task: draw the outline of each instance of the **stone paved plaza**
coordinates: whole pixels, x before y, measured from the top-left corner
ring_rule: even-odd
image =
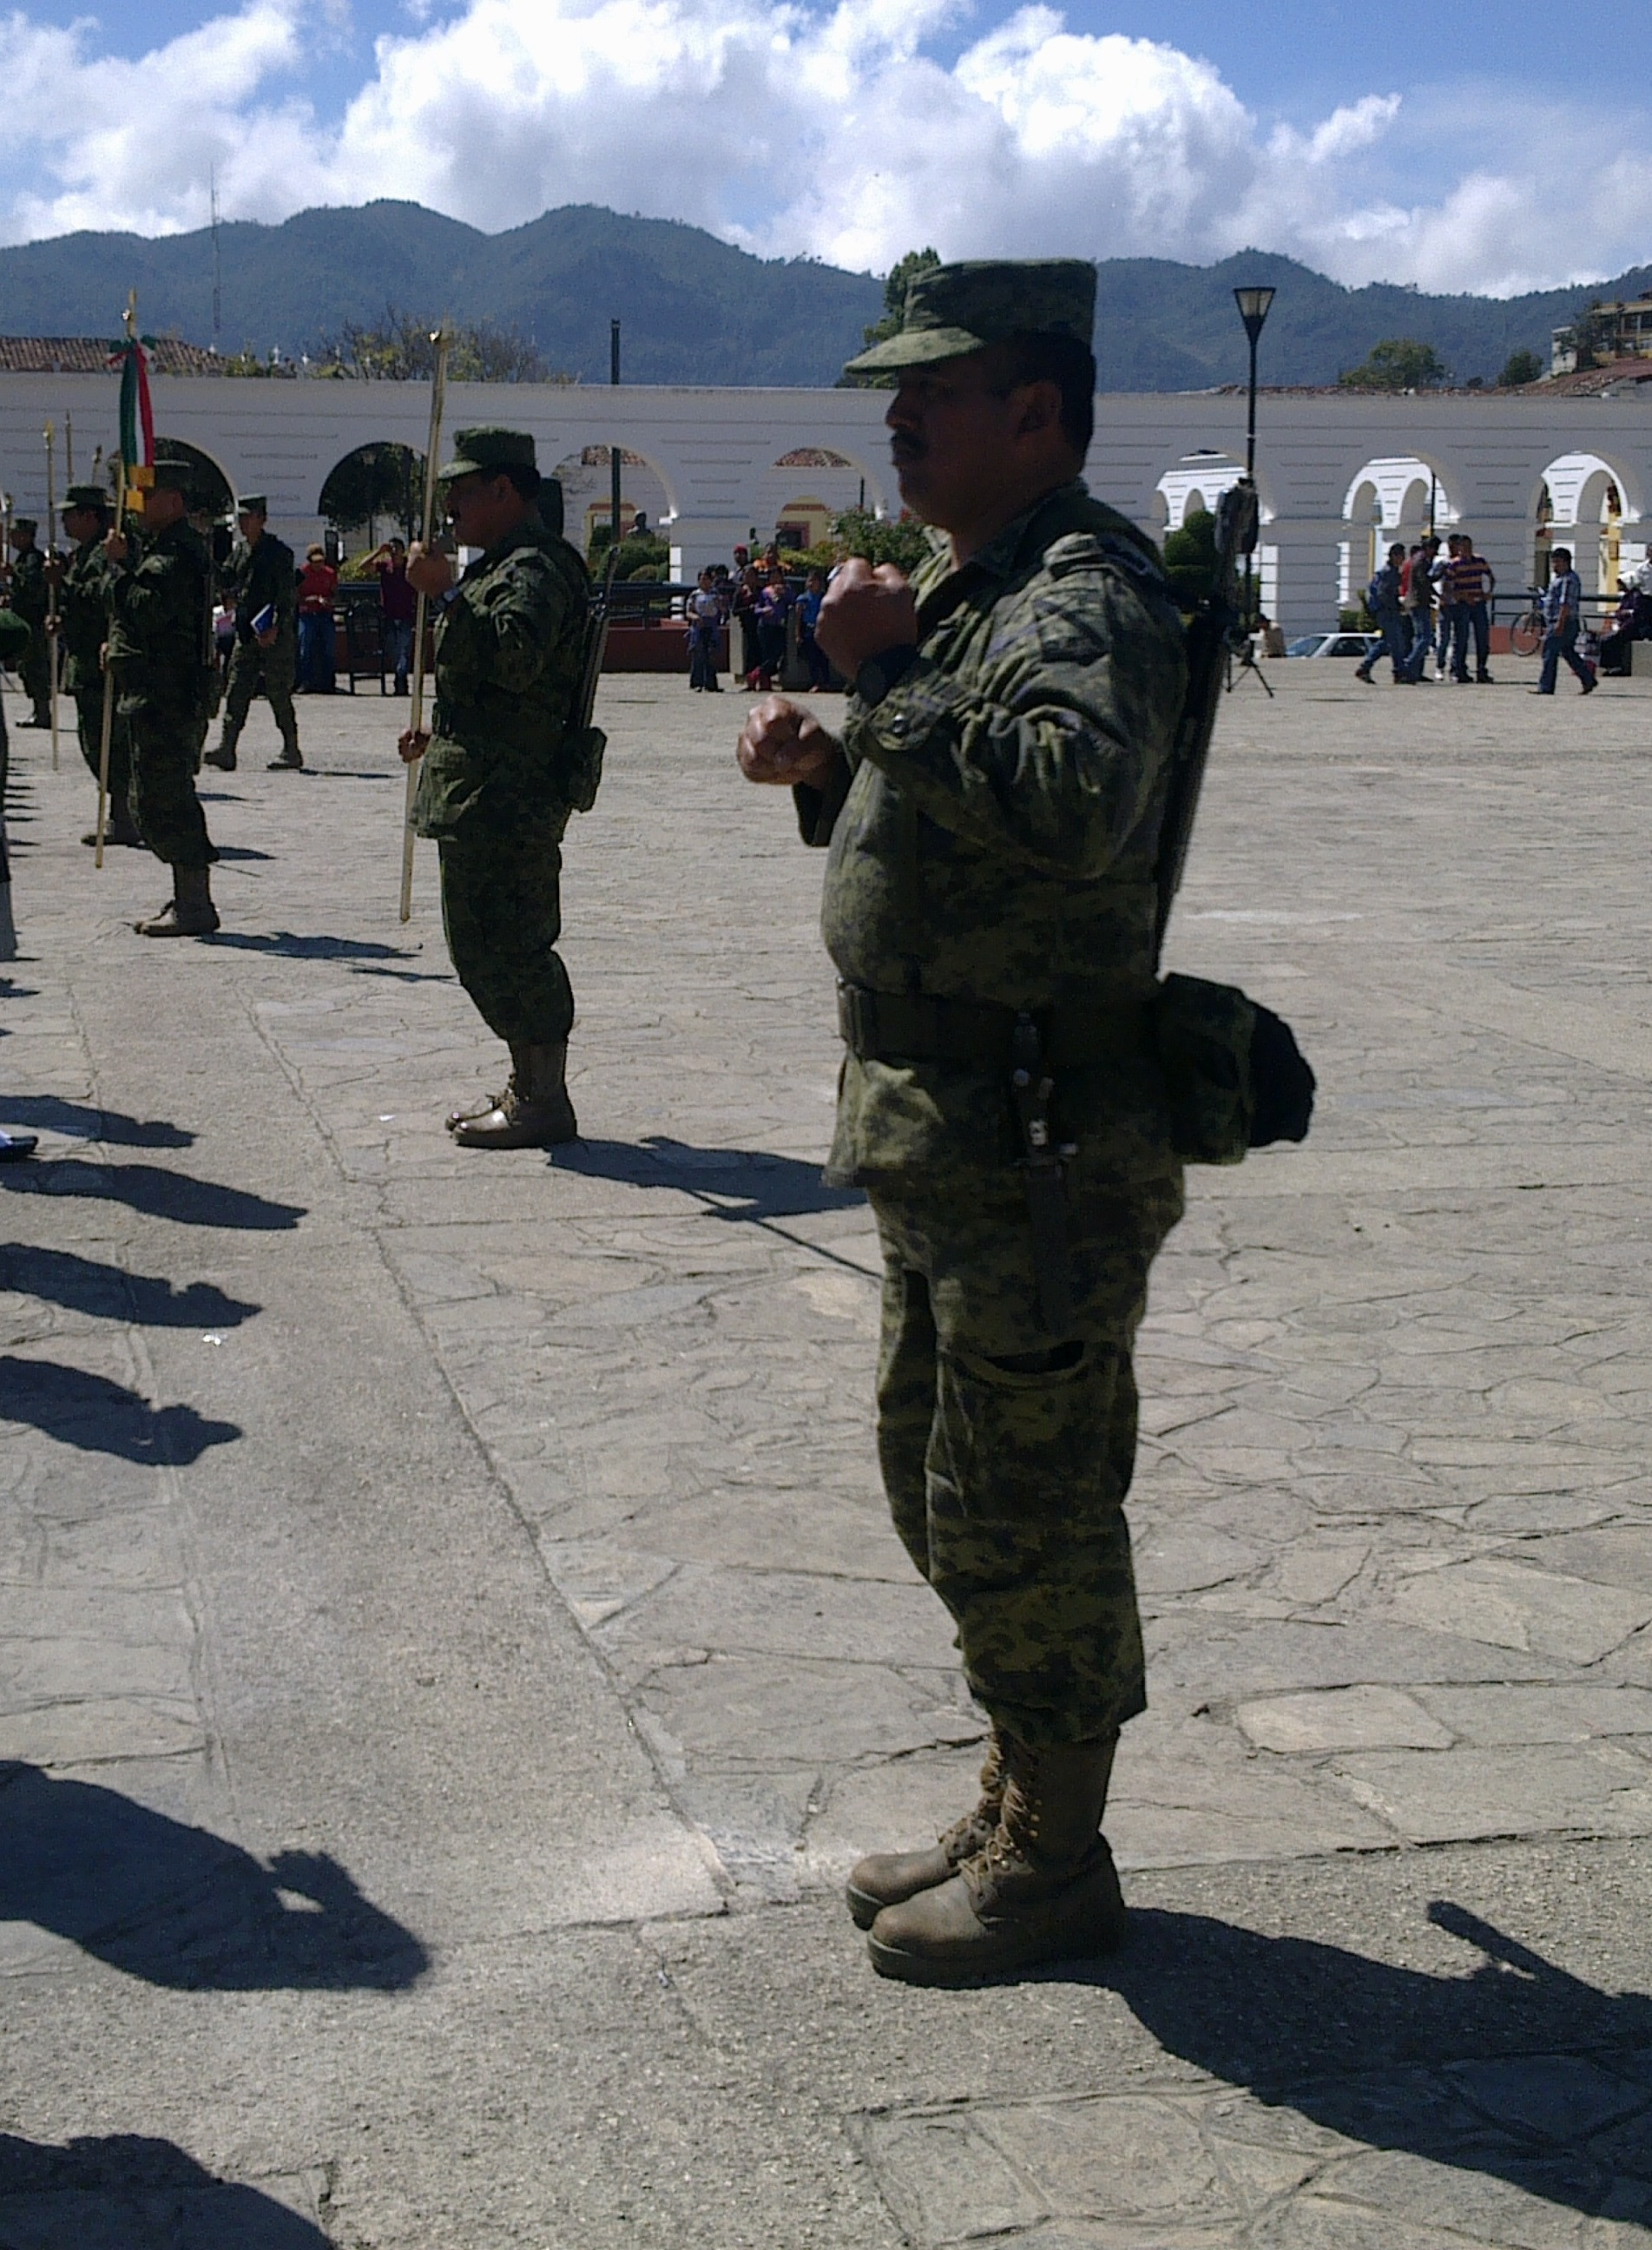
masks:
[[[267,711],[207,793],[225,930],[210,943],[145,945],[127,927],[167,886],[144,854],[83,849],[93,792],[74,752],[13,732],[14,957],[0,968],[0,1122],[39,1132],[40,1161],[0,1170],[0,2242],[10,2250],[504,2250],[505,2246],[869,2250],[993,2240],[1047,2250],[1606,2250],[1652,2242],[1652,1226],[1647,831],[1652,688],[1626,681],[1535,707],[1509,659],[1491,689],[1365,690],[1335,663],[1278,665],[1228,699],[1171,963],[1241,982],[1293,1019],[1322,1080],[1311,1142],[1192,1177],[1142,1338],[1144,1437],[1133,1508],[1153,1708],[1127,1731],[1109,1819],[1137,1922],[1117,1960],[954,1997],[879,1983],[837,1895],[860,1850],[931,1833],[969,1795],[983,1722],[960,1689],[942,1615],[887,1526],[869,1441],[877,1255],[863,1202],[820,1185],[836,1068],[830,975],[815,930],[820,873],[779,797],[744,787],[729,756],[742,703],[641,678],[605,682],[610,778],[567,848],[568,959],[582,1008],[570,1075],[585,1138],[556,1157],[457,1151],[439,1122],[453,1097],[496,1082],[498,1054],[448,971],[426,846],[411,924],[397,923],[398,708],[374,695],[300,705],[308,775],[270,775]]]

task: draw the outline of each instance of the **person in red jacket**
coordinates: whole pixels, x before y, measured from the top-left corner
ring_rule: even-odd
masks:
[[[335,636],[334,608],[339,572],[328,562],[324,548],[315,544],[308,549],[305,567],[298,579],[298,691],[311,694],[332,694],[335,687]]]

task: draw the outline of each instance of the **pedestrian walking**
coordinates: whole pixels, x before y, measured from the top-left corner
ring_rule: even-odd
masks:
[[[439,470],[456,544],[478,551],[459,576],[446,554],[415,544],[407,561],[408,581],[439,613],[435,637],[435,700],[430,731],[401,735],[400,756],[422,763],[413,816],[418,832],[439,842],[445,933],[456,973],[483,1018],[508,1047],[513,1068],[504,1093],[446,1121],[460,1146],[497,1149],[548,1146],[574,1139],[578,1128],[565,1085],[567,1044],[574,1019],[574,996],[556,945],[561,931],[561,841],[572,812],[593,801],[597,781],[580,709],[591,604],[588,571],[574,548],[548,528],[538,507],[540,480],[531,434],[484,426],[456,432],[456,456]]]
[[[818,643],[816,630],[826,589],[826,573],[817,568],[807,574],[805,589],[798,602],[798,652],[808,668],[810,689],[820,693],[830,687],[831,663]]]
[[[1479,684],[1494,684],[1489,669],[1490,603],[1496,589],[1496,576],[1489,562],[1476,553],[1472,535],[1459,533],[1452,542],[1455,551],[1449,569],[1453,605],[1452,674],[1460,684],[1469,681],[1468,658],[1471,638],[1475,653],[1475,681]]]
[[[1440,542],[1431,533],[1412,549],[1406,562],[1401,582],[1401,603],[1410,637],[1407,669],[1408,678],[1415,684],[1426,678],[1426,666],[1434,645],[1433,622],[1434,594],[1432,573]]]
[[[1132,1348],[1152,1258],[1182,1210],[1182,1177],[1140,1029],[1154,986],[1156,859],[1186,679],[1180,621],[1151,541],[1087,492],[1080,475],[1093,428],[1095,268],[1077,260],[940,266],[911,282],[901,331],[851,363],[900,381],[886,417],[903,503],[951,539],[910,586],[894,567],[844,562],[821,604],[817,638],[854,689],[840,742],[802,707],[771,695],[748,716],[738,755],[750,780],[793,785],[805,841],[829,848],[822,925],[839,973],[846,1056],[828,1179],[867,1189],[885,1258],[877,1441],[897,1531],[954,1619],[968,1683],[992,1722],[980,1803],[930,1850],[864,1860],[851,1877],[850,1902],[882,1974],[953,1985],[1042,1959],[1095,1955],[1120,1939],[1124,1912],[1101,1821],[1120,1726],[1144,1708],[1143,1654],[1123,1508],[1137,1439]],[[1019,1113],[1022,1149],[1071,1148],[1062,1216],[1032,1214],[1027,1180],[1000,1143]]]
[[[212,567],[210,550],[186,518],[192,471],[187,463],[161,460],[154,466],[154,483],[145,494],[142,545],[120,528],[109,530],[103,545],[109,572],[110,623],[107,646],[120,713],[129,724],[132,809],[145,845],[172,870],[174,897],[154,915],[134,925],[139,934],[155,938],[207,935],[220,926],[210,891],[209,866],[216,859],[194,782],[216,684],[211,644]]]
[[[1403,541],[1390,545],[1386,562],[1368,583],[1364,599],[1373,624],[1381,638],[1356,668],[1355,677],[1365,684],[1372,684],[1372,668],[1385,650],[1390,658],[1394,685],[1411,684],[1408,668],[1410,645],[1402,604],[1402,574],[1407,554]]]
[[[1559,546],[1552,550],[1551,577],[1543,595],[1544,634],[1539,685],[1531,693],[1552,695],[1556,692],[1559,665],[1563,659],[1579,680],[1582,694],[1592,694],[1598,683],[1594,666],[1579,656],[1577,647],[1581,616],[1581,585],[1573,567],[1571,549]]]
[[[226,568],[224,580],[236,604],[236,645],[231,659],[219,743],[205,756],[205,763],[225,772],[237,770],[237,746],[256,694],[266,695],[283,744],[270,770],[301,770],[303,766],[292,697],[296,669],[296,574],[292,549],[267,530],[267,500],[263,494],[247,494],[238,500],[238,540]]]
[[[59,591],[57,613],[47,620],[48,630],[56,630],[64,654],[64,686],[76,707],[79,745],[95,783],[101,772],[101,735],[104,701],[103,650],[109,632],[111,570],[103,546],[111,521],[107,494],[98,486],[71,486],[66,496],[61,521],[70,549]],[[129,728],[128,720],[117,708],[111,714],[106,843],[140,848],[143,842],[131,812]],[[95,847],[95,826],[81,840]]]

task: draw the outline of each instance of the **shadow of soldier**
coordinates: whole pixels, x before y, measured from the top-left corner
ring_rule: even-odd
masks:
[[[235,1844],[156,1812],[109,1788],[11,1762],[0,1763],[0,1922],[28,1922],[63,1938],[115,1968],[153,1984],[191,1990],[404,1990],[429,1966],[426,1950],[410,1931],[365,1898],[344,1868],[326,1854],[287,1851],[265,1864]]]
[[[222,2180],[169,2141],[133,2135],[77,2138],[62,2146],[36,2143],[0,2132],[0,2241],[6,2250],[67,2250],[67,2245],[119,2245],[119,2250],[328,2250],[327,2237],[300,2209],[256,2187]],[[294,2202],[310,2200],[302,2180],[289,2184]]]
[[[105,1377],[52,1361],[0,1354],[0,1423],[32,1426],[54,1441],[84,1451],[114,1455],[141,1465],[190,1466],[212,1446],[238,1442],[244,1433],[238,1425],[205,1418],[189,1404],[152,1406],[136,1392]]]
[[[1440,1975],[1390,1964],[1312,1940],[1264,1935],[1196,1915],[1144,1908],[1132,1913],[1130,1942],[1116,1958],[1081,1976],[1116,1992],[1166,2051],[1252,2095],[1248,2125],[1218,2127],[1341,2164],[1324,2194],[1389,2207],[1392,2195],[1406,2198],[1405,2219],[1462,2226],[1475,2241],[1526,2242],[1517,2218],[1483,2184],[1448,2214],[1414,2208],[1433,2165],[1480,2174],[1523,2197],[1644,2226],[1652,2220],[1652,1996],[1602,1991],[1563,1970],[1454,1903],[1434,1902],[1428,1920],[1476,1949],[1483,1957],[1465,1976]],[[1343,2222],[1325,2220],[1324,2241],[1343,2242]],[[1347,2220],[1346,2241],[1365,2243],[1357,2214]],[[1372,2151],[1388,2152],[1388,2193]]]
[[[697,1148],[654,1134],[636,1143],[582,1139],[555,1150],[555,1169],[652,1188],[667,1187],[695,1197],[711,1215],[731,1220],[757,1221],[845,1209],[865,1204],[861,1190],[829,1187],[823,1180],[820,1163],[761,1151]]]

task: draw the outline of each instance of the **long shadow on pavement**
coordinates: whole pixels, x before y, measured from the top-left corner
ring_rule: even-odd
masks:
[[[1619,2180],[1614,2215],[1652,2220],[1652,2184],[1625,2187],[1621,2173],[1652,2174],[1652,2144],[1644,2117],[1652,2108],[1652,1996],[1601,1991],[1564,1971],[1454,1903],[1435,1902],[1428,1919],[1479,1951],[1480,1963],[1465,1977],[1438,1976],[1374,1960],[1317,1941],[1261,1934],[1200,1915],[1146,1908],[1132,1913],[1130,1941],[1116,1957],[1080,1975],[1117,1992],[1164,2048],[1261,2099],[1356,2142],[1488,2175],[1559,2205],[1596,2212]],[[1607,2152],[1597,2144],[1604,2134],[1622,2135],[1622,2145]],[[1618,2207],[1626,2191],[1638,2207]]]
[[[101,1165],[82,1159],[63,1159],[0,1170],[0,1184],[13,1191],[120,1202],[142,1215],[169,1218],[183,1224],[240,1230],[281,1231],[295,1228],[306,1208],[268,1200],[251,1192],[144,1164]]]
[[[254,2187],[220,2179],[172,2142],[134,2135],[77,2138],[59,2148],[0,2133],[0,2241],[10,2250],[56,2250],[60,2244],[119,2245],[121,2250],[328,2250],[327,2238],[309,2220]]]
[[[666,1187],[695,1197],[712,1215],[733,1220],[756,1221],[844,1209],[865,1203],[861,1190],[827,1187],[817,1163],[762,1151],[699,1149],[661,1135],[649,1135],[638,1144],[584,1139],[557,1149],[554,1157],[555,1169],[653,1188]]]
[[[270,934],[218,931],[212,939],[213,945],[292,958],[341,961],[371,960],[411,960],[418,958],[419,948],[401,948],[376,942],[355,940],[324,935],[304,936],[284,931]]]
[[[222,1329],[234,1328],[262,1309],[259,1305],[233,1299],[215,1285],[197,1281],[180,1290],[163,1277],[130,1273],[115,1264],[87,1259],[75,1253],[15,1243],[0,1243],[0,1287],[93,1316],[149,1327]]]
[[[0,1420],[34,1427],[51,1439],[86,1452],[109,1454],[143,1465],[189,1466],[212,1446],[235,1442],[244,1434],[234,1423],[208,1419],[185,1404],[153,1408],[136,1393],[107,1377],[56,1362],[0,1355]]]
[[[0,1921],[26,1922],[66,1939],[115,1969],[156,1985],[194,1991],[404,1990],[429,1967],[429,1954],[411,1932],[367,1899],[342,1865],[325,1853],[285,1851],[265,1864],[232,1842],[164,1816],[100,1784],[54,1777],[26,1763],[0,1763]]]
[[[114,1145],[160,1149],[183,1149],[192,1145],[197,1136],[193,1132],[164,1120],[140,1120],[121,1113],[48,1096],[33,1096],[0,1093],[0,1122],[59,1132]]]

